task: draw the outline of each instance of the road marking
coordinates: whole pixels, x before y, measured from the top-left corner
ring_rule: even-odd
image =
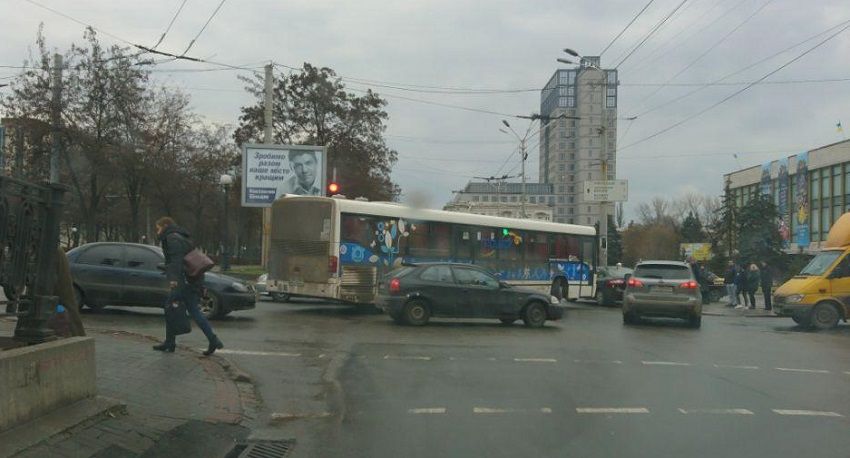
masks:
[[[516,362],[537,362],[556,363],[557,361],[556,359],[550,358],[514,358],[515,363]]]
[[[735,365],[714,364],[715,369],[716,368],[722,368],[739,369],[754,370],[758,370],[759,368],[758,366],[736,365]]]
[[[747,409],[739,409],[735,408],[731,409],[692,409],[688,410],[680,408],[678,410],[683,414],[721,414],[744,415],[754,415],[754,413]]]
[[[622,364],[623,362],[619,360],[607,361],[609,360],[587,360],[575,359],[574,362],[577,363],[598,363],[603,364],[607,363],[618,364]]]
[[[644,365],[653,365],[676,366],[691,366],[691,364],[689,363],[678,362],[666,361],[642,361],[643,366]]]
[[[303,413],[292,413],[286,412],[282,413],[276,412],[270,414],[270,419],[274,421],[282,421],[294,419],[305,418],[324,418],[333,415],[329,412]]]
[[[827,370],[805,369],[787,368],[783,368],[777,367],[776,370],[790,372],[814,373],[816,373],[827,374],[831,372]]]
[[[219,349],[216,353],[225,354],[241,355],[260,356],[270,356],[293,357],[298,357],[303,356],[299,353],[275,352],[255,351],[243,350],[223,349]]]
[[[776,413],[780,415],[801,416],[817,416],[838,417],[842,417],[844,416],[836,412],[822,411],[798,410],[793,410],[771,409]]]
[[[385,355],[383,359],[388,360],[392,359],[399,360],[415,360],[430,361],[432,358],[429,356],[403,356]]]
[[[529,412],[549,414],[553,412],[551,408],[529,409],[500,408],[473,407],[473,413],[478,414],[491,414],[514,413],[531,413]]]
[[[605,413],[614,413],[639,414],[649,413],[648,409],[643,407],[637,408],[601,408],[582,407],[576,408],[576,412],[579,413],[597,414],[598,413],[604,414]]]
[[[438,407],[440,408],[419,408],[409,409],[407,413],[414,414],[446,414],[446,408]]]

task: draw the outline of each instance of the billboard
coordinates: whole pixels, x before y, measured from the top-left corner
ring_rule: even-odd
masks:
[[[796,190],[794,198],[794,211],[792,216],[796,219],[796,239],[798,247],[805,248],[809,246],[810,242],[810,234],[809,219],[810,215],[808,189],[809,188],[808,177],[808,152],[804,152],[797,155],[797,161],[795,178]]]
[[[326,148],[321,146],[244,144],[242,154],[243,158],[242,205],[250,207],[270,207],[274,200],[286,194],[325,196],[327,159]]]
[[[707,261],[713,258],[713,256],[710,243],[680,243],[680,251],[684,259],[692,257],[697,261]]]

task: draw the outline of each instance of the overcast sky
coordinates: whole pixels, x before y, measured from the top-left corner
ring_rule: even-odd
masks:
[[[461,110],[406,100],[397,96],[511,114],[539,113],[539,90],[560,65],[555,60],[566,46],[586,55],[598,55],[645,4],[647,0],[504,1],[431,0],[407,1],[227,0],[188,54],[228,64],[258,66],[269,60],[298,67],[304,62],[333,68],[342,76],[408,85],[486,89],[537,89],[533,92],[485,94],[441,94],[374,88],[389,101],[388,143],[400,154],[393,176],[403,189],[402,201],[421,194],[434,207],[441,206],[473,176],[492,176],[508,160],[501,173],[519,170],[519,155],[510,156],[517,143],[499,131],[502,116]],[[672,84],[712,82],[850,19],[850,4],[845,0],[688,0],[648,41],[620,66],[618,178],[630,180],[627,216],[642,201],[689,191],[720,195],[722,174],[841,140],[834,124],[843,119],[850,134],[850,29],[766,80],[784,84],[758,85],[674,129],[634,145],[630,145],[699,112],[743,87],[726,85],[705,88],[691,96],[648,113],[641,113],[697,88]],[[154,45],[179,7],[182,0],[109,1],[71,0],[35,0],[104,31],[135,43]],[[48,45],[61,50],[82,39],[83,26],[23,0],[0,0],[1,65],[20,65],[34,41],[38,24],[44,22]],[[157,71],[154,78],[163,84],[182,87],[192,94],[195,108],[211,122],[236,124],[240,106],[251,102],[232,70],[197,73]],[[602,57],[603,67],[612,67],[682,0],[656,0]],[[219,0],[189,0],[159,50],[181,53],[219,4]],[[829,35],[824,35],[725,80],[729,82],[752,82],[779,67]],[[157,66],[157,70],[217,67],[183,61]],[[537,179],[538,149],[534,147],[528,159],[529,182]],[[849,79],[836,82],[788,83],[814,79]],[[0,83],[16,71],[0,67]],[[511,125],[524,131],[528,121],[511,119]],[[364,90],[364,84],[346,81],[350,88]],[[670,87],[645,86],[671,81]],[[107,36],[100,36],[105,43],[118,42]],[[635,122],[623,119],[641,114]]]

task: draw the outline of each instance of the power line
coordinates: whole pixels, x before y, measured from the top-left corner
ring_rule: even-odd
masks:
[[[686,98],[711,86],[722,86],[745,85],[751,84],[753,82],[735,82],[723,83],[724,80],[741,73],[789,51],[830,32],[846,24],[850,24],[850,20],[846,20],[825,30],[770,55],[733,72],[729,73],[714,81],[700,85],[695,89],[668,101],[650,108],[636,115],[636,117],[641,117],[647,114]],[[819,83],[844,82],[850,80],[850,78],[822,78],[820,79],[786,80],[768,81],[763,81],[758,84],[765,85],[796,84]]]
[[[200,30],[196,35],[190,42],[186,49],[182,52],[181,56],[185,56],[185,55],[192,47],[200,36],[205,30],[210,23],[217,14],[223,5],[227,0],[221,0],[217,7],[209,17],[206,22]]]
[[[402,96],[394,94],[383,93],[379,95],[392,98],[425,104],[467,111],[493,115],[503,117],[520,118],[521,116],[515,114],[500,112],[484,109],[444,103],[420,99]],[[353,88],[349,86],[348,89],[356,92],[365,93],[371,92],[377,94],[379,94],[369,89],[363,89]]]
[[[688,0],[682,0],[682,2],[680,3],[649,32],[638,45],[633,48],[614,68],[617,69],[627,60],[639,49],[662,27]]]
[[[71,16],[55,9],[42,4],[33,0],[23,0],[40,8],[44,9],[67,19],[94,30],[101,34],[105,35],[129,45],[134,46],[130,41],[95,27]]]
[[[669,83],[677,78],[691,68],[720,45],[732,35],[751,20],[757,15],[774,0],[766,0],[762,5],[737,25],[710,46],[702,53],[686,65],[674,75],[665,82]],[[640,104],[651,98],[665,87],[664,85],[658,87],[653,91],[638,102]]]
[[[183,0],[180,6],[177,11],[173,16],[166,29],[157,42],[151,49],[156,49],[163,41],[167,35],[170,31],[177,18],[185,6],[188,0]]]
[[[818,43],[779,67],[771,71],[752,83],[734,92],[728,96],[696,113],[681,120],[665,128],[637,141],[620,148],[619,151],[621,151],[654,138],[684,124],[689,121],[698,117],[737,96],[790,65],[799,60],[849,28],[850,28],[850,23]]]
[[[629,28],[641,15],[655,0],[650,0],[632,19],[614,38],[599,54],[600,58],[614,43],[618,39],[626,32]]]

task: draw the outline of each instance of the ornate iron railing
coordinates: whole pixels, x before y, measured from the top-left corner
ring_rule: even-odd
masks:
[[[60,185],[40,185],[5,176],[0,176],[0,282],[13,309],[17,310],[18,320],[15,331],[15,339],[28,343],[38,343],[54,339],[55,335],[46,325],[48,317],[54,312],[58,299],[53,293],[57,267],[56,253],[58,248],[59,222],[65,188]]]

